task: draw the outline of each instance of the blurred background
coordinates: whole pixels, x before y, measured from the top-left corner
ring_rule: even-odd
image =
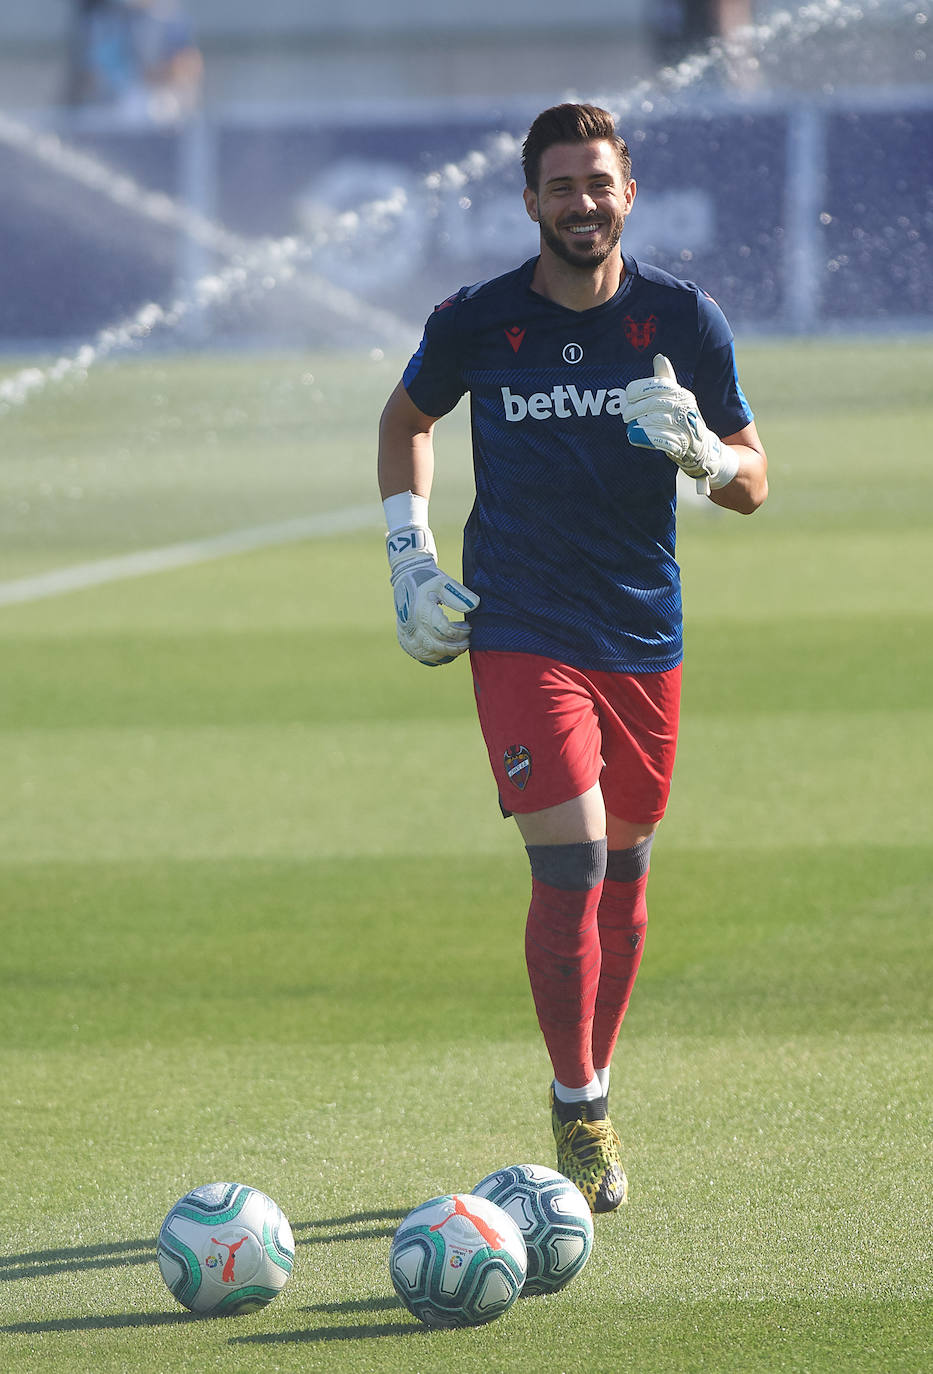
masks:
[[[299,0],[33,0],[0,11],[0,346],[9,355],[75,348],[116,351],[144,337],[164,346],[386,347],[411,343],[433,303],[463,283],[490,277],[536,251],[521,202],[518,159],[521,137],[538,109],[565,98],[593,99],[613,109],[631,148],[641,196],[625,236],[629,251],[704,284],[739,329],[780,334],[929,329],[933,323],[933,281],[929,248],[933,224],[933,28],[929,0],[826,1],[782,7],[769,0],[593,0],[579,12],[553,0],[475,0],[463,10],[418,0],[345,0],[339,7]]]

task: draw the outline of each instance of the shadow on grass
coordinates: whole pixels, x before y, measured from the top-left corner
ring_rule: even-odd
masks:
[[[344,1217],[318,1219],[293,1225],[292,1229],[303,1245],[317,1245],[349,1241],[384,1238],[393,1236],[398,1225],[410,1209],[390,1209],[377,1211],[355,1213]],[[367,1223],[383,1223],[379,1225],[364,1225]]]
[[[155,1237],[60,1249],[28,1252],[0,1257],[0,1283],[77,1271],[83,1271],[154,1263],[157,1242]],[[295,1223],[292,1228],[301,1245],[318,1245],[391,1236],[406,1212],[401,1209],[352,1213],[347,1216]],[[385,1223],[381,1225],[365,1225],[376,1222]]]
[[[422,1324],[405,1322],[401,1323],[373,1322],[363,1324],[318,1326],[299,1330],[255,1333],[231,1339],[230,1345],[262,1345],[318,1343],[432,1334]],[[391,1237],[410,1208],[356,1213],[343,1217],[320,1219],[292,1227],[296,1234],[301,1233],[302,1244],[326,1244],[332,1242]],[[310,1313],[334,1316],[381,1312],[403,1314],[404,1310],[398,1299],[379,1297],[311,1305],[304,1310]]]
[[[299,1344],[360,1340],[387,1337],[429,1336],[434,1334],[421,1324],[374,1323],[365,1325],[326,1326],[290,1331],[257,1333],[252,1335],[232,1338],[229,1344],[238,1346],[249,1345]]]
[[[399,1302],[391,1297],[375,1297],[370,1298],[310,1305],[302,1310],[313,1313],[342,1314],[395,1310],[399,1310]]]
[[[0,1256],[0,1283],[38,1276],[52,1275],[70,1271],[101,1269],[110,1267],[149,1263],[155,1258],[156,1238],[146,1238],[55,1250],[29,1252],[11,1256]]]
[[[0,1326],[0,1334],[34,1334],[64,1332],[72,1333],[127,1328],[136,1328],[178,1325],[209,1320],[203,1316],[185,1311],[124,1313],[65,1318],[23,1322]]]
[[[0,1283],[72,1272],[155,1263],[156,1241],[154,1237],[93,1245],[0,1256]],[[32,1334],[175,1325],[212,1319],[186,1310],[77,1316],[0,1325],[0,1334]],[[407,1210],[393,1209],[353,1213],[345,1216],[295,1223],[292,1228],[301,1247],[392,1236]],[[234,1339],[235,1343],[248,1342],[350,1340],[373,1336],[417,1334],[425,1328],[380,1324],[365,1326],[325,1327],[303,1332],[270,1333]],[[374,1298],[315,1306],[307,1311],[337,1314],[400,1310],[398,1301]]]

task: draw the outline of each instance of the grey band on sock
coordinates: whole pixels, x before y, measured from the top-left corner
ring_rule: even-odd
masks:
[[[651,846],[654,838],[653,834],[636,846],[622,850],[609,850],[607,857],[606,878],[613,881],[624,882],[635,882],[649,871]]]
[[[533,878],[556,889],[568,891],[580,891],[592,889],[602,882],[606,872],[607,854],[607,841],[605,837],[593,841],[564,844],[526,846]]]

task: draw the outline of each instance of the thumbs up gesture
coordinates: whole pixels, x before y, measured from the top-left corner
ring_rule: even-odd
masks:
[[[655,449],[664,453],[688,475],[696,479],[698,490],[707,494],[710,488],[724,487],[738,472],[738,459],[706,425],[693,393],[678,383],[673,366],[663,354],[654,357],[654,376],[629,383],[622,414],[629,442],[638,447]]]

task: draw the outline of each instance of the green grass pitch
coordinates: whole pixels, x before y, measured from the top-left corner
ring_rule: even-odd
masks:
[[[514,828],[499,819],[463,662],[430,673],[403,657],[395,641],[372,469],[376,415],[398,374],[399,359],[243,358],[138,360],[93,371],[82,388],[50,390],[0,420],[0,586],[46,569],[369,501],[373,527],[1,609],[0,968],[0,1365],[7,1371],[310,1371],[694,1374],[918,1374],[931,1368],[930,920],[933,891],[931,516],[931,342],[746,343],[739,364],[771,458],[772,500],[748,521],[685,501],[679,539],[688,619],[684,719],[672,804],[654,850],[647,952],[616,1060],[612,1101],[632,1187],[629,1207],[598,1222],[590,1264],[565,1293],[524,1301],[486,1329],[429,1334],[395,1300],[387,1271],[388,1242],[401,1215],[431,1195],[466,1190],[503,1162],[553,1162],[546,1097],[548,1074],[522,961],[527,866]],[[256,1184],[281,1203],[298,1241],[296,1272],[266,1311],[227,1321],[193,1320],[170,1299],[154,1261],[154,1239],[167,1208],[190,1187],[220,1178]],[[441,426],[434,520],[443,562],[453,568],[470,489],[464,418]]]

